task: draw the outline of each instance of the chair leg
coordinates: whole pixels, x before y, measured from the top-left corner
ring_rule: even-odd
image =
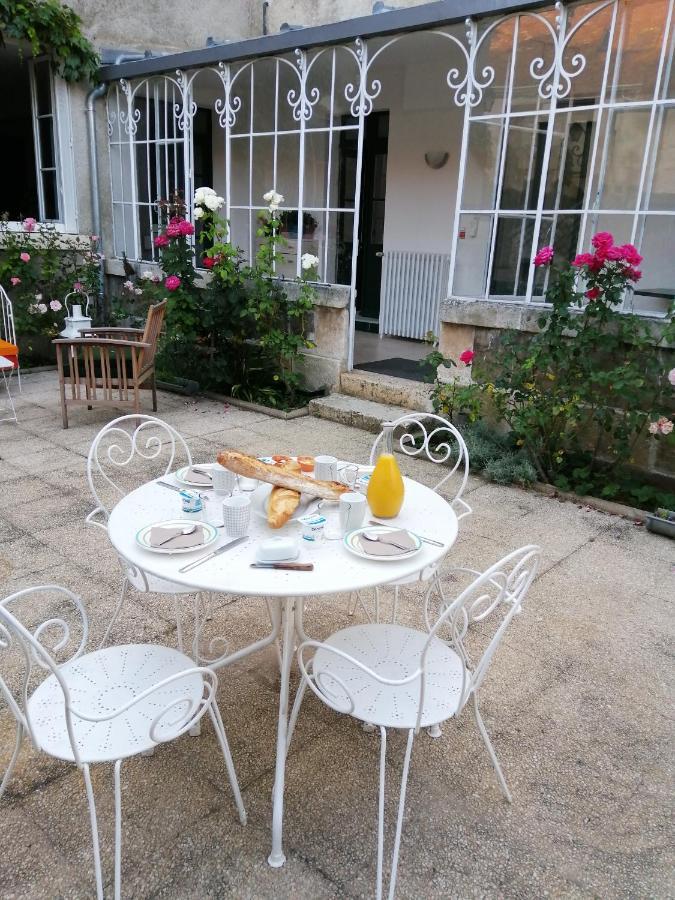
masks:
[[[396,881],[404,812],[410,760],[411,756],[414,737],[414,729],[409,730],[400,789],[398,813],[396,830],[388,896],[388,900],[393,900],[395,892]]]
[[[124,603],[129,583],[128,579],[125,577],[123,581],[120,596],[111,619],[104,635],[98,649],[102,649],[105,646],[111,631],[118,618]]]
[[[384,851],[384,821],[385,799],[386,752],[386,729],[381,726],[380,731],[381,742],[380,753],[379,787],[378,802],[378,828],[376,900],[382,900],[383,859]]]
[[[152,404],[152,408],[153,412],[156,412],[158,408],[157,403],[156,380],[154,371],[151,377]]]
[[[202,596],[199,591],[195,596],[194,613],[195,622],[194,627],[193,654],[193,658],[196,664],[199,664],[199,650],[201,635],[201,610]],[[201,719],[189,729],[189,735],[194,737],[201,735]]]
[[[16,727],[15,747],[7,769],[0,785],[0,799],[1,799],[10,780],[15,766],[19,756],[24,732],[23,726],[18,721]]]
[[[240,791],[231,753],[227,740],[224,726],[220,712],[215,700],[209,706],[209,712],[224,758],[229,781],[232,789],[241,824],[246,825],[247,817]]]
[[[85,763],[82,767],[84,777],[90,817],[90,822],[92,834],[92,843],[94,862],[97,900],[104,900],[101,866],[99,838],[96,811],[94,796],[90,775],[89,766]]]
[[[183,643],[182,620],[182,612],[180,595],[174,595],[174,611],[176,619],[177,631],[177,649],[181,652],[183,652]]]
[[[473,696],[474,704],[474,712],[477,724],[482,738],[488,752],[502,791],[506,800],[511,804],[512,798],[504,777],[497,757],[479,711],[477,694],[474,692]]]
[[[115,900],[121,900],[121,865],[122,833],[121,820],[122,816],[120,775],[122,760],[116,760],[114,768],[114,785],[115,807],[115,846],[114,869],[114,896]]]

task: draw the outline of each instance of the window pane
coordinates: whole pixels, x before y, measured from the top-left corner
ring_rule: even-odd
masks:
[[[640,251],[645,258],[640,267],[644,275],[636,285],[634,303],[636,310],[662,315],[666,313],[675,294],[675,254],[672,249],[675,245],[675,216],[645,216],[643,221],[644,227]]]
[[[328,272],[327,280],[340,284],[351,284],[351,278],[354,218],[354,213],[339,213],[335,220],[331,216],[331,222],[335,221],[335,231],[330,225],[329,268],[331,256],[334,260],[334,274],[333,278]]]
[[[40,142],[41,164],[42,168],[51,168],[55,166],[55,152],[53,136],[53,121],[51,117],[46,118],[42,118],[38,120],[38,127]]]
[[[335,85],[333,103],[333,126],[347,124],[345,117],[350,116],[351,106],[346,96],[346,91],[349,85],[358,85],[358,71],[355,59],[345,47],[336,47],[335,52]],[[349,96],[354,96],[350,91]]]
[[[494,77],[489,87],[485,88],[480,102],[475,108],[475,114],[502,113],[505,107],[508,75],[511,62],[511,55],[515,23],[515,18],[504,21],[496,26],[492,32],[486,37],[482,44],[476,60],[475,69],[476,73],[482,73],[488,68],[494,69]],[[485,20],[486,27],[491,24],[490,20]],[[479,35],[485,31],[481,27]]]
[[[551,67],[555,51],[554,39],[545,24],[532,16],[520,15],[518,22],[518,42],[513,83],[511,109],[515,111],[536,111],[549,109],[550,98],[543,99],[539,92],[541,82],[532,77],[531,68],[534,60],[541,59],[543,64],[537,72],[545,73]],[[540,13],[554,26],[555,14],[554,10],[544,10]]]
[[[596,111],[582,112],[570,112],[557,113],[554,128],[554,135],[544,205],[545,209],[583,209],[586,193],[593,143]]]
[[[233,209],[231,213],[230,221],[231,243],[242,251],[242,256],[245,261],[250,261],[249,252],[249,239],[250,235],[249,222],[249,211],[245,210]]]
[[[276,61],[272,59],[264,59],[255,62],[253,67],[254,85],[253,132],[273,132],[275,128],[275,95]]]
[[[656,120],[657,124],[662,113],[662,118],[652,185],[649,201],[649,209],[656,210],[675,210],[675,108],[662,109],[657,115]]]
[[[52,114],[51,80],[50,65],[48,61],[39,61],[34,63],[34,71],[36,96],[37,115]]]
[[[609,209],[634,209],[636,204],[650,114],[648,110],[615,110],[609,112],[609,119],[602,142],[606,159],[603,183],[599,183],[599,179],[603,177],[601,160],[603,151],[601,146],[598,151],[600,156],[597,163],[596,192],[599,192],[599,207]]]
[[[501,209],[533,209],[537,206],[545,137],[545,123],[529,117],[510,120],[508,135],[506,155],[500,205]]]
[[[525,292],[531,259],[531,250],[534,218],[500,217],[498,222],[489,294],[511,296]]]
[[[560,265],[564,265],[572,260],[576,256],[581,224],[581,215],[566,215],[562,214],[556,216],[553,235],[551,241],[556,251],[554,262]],[[539,246],[545,246],[549,241],[543,241],[540,237]]]
[[[584,237],[580,246],[583,253],[592,250],[591,239],[594,234],[603,231],[610,232],[614,237],[615,244],[623,244],[631,241],[631,236],[633,224],[633,216],[628,214],[614,214],[595,213],[588,216]]]
[[[299,94],[299,77],[293,58],[289,58],[284,62],[279,62],[279,85],[278,108],[278,130],[299,130],[300,125],[298,119],[294,118],[294,110],[289,101],[289,95],[294,102],[298,100]]]
[[[318,273],[318,281],[325,280],[324,273],[324,255],[326,235],[325,234],[325,226],[326,214],[323,212],[313,211],[310,213],[306,211],[303,217],[304,223],[302,240],[299,253],[302,255],[308,253],[313,255],[319,258]]]
[[[277,143],[277,179],[276,190],[285,197],[284,206],[291,207],[298,205],[298,193],[300,138],[299,134],[283,134],[278,136]]]
[[[667,0],[631,0],[631,3],[620,4],[613,53],[619,71],[615,74],[616,87],[608,80],[607,97],[616,101],[647,100],[653,96],[667,10]]]
[[[231,140],[231,204],[236,205],[249,205],[249,138],[237,138]]]
[[[274,138],[271,136],[253,137],[253,173],[252,203],[253,207],[262,207],[265,203],[262,196],[275,186],[274,171]]]
[[[460,296],[477,297],[484,295],[488,256],[492,225],[492,215],[470,215],[460,216],[459,232],[453,289],[453,294]]]
[[[466,209],[493,209],[495,202],[497,171],[503,123],[501,119],[470,122],[465,171],[465,179],[462,204]]]
[[[606,54],[611,23],[613,3],[601,9],[596,3],[583,3],[569,9],[567,31],[569,35],[576,25],[590,12],[597,10],[576,32],[566,46],[563,58],[563,67],[571,75],[569,94],[560,102],[559,106],[568,106],[593,104],[598,102],[601,94]],[[574,62],[575,57],[584,58],[586,62],[582,70]],[[563,88],[568,86],[563,78]]]
[[[307,122],[307,126],[311,128],[328,127],[330,122],[333,47],[321,50],[315,51],[308,57],[308,62],[311,66],[307,82],[307,95],[314,100],[314,91],[318,91],[319,97],[312,107],[312,116]]]
[[[304,207],[324,207],[326,203],[326,189],[328,158],[329,134],[325,132],[306,132],[305,141],[304,203]]]
[[[231,71],[232,86],[231,91],[231,104],[235,111],[236,118],[232,130],[232,134],[244,134],[250,132],[251,92],[251,76],[252,64],[245,64],[238,68],[233,64]]]
[[[0,50],[0,83],[5,86],[11,85],[11,90],[4,89],[0,106],[0,133],[2,137],[2,152],[3,176],[0,182],[0,213],[6,213],[10,220],[16,221],[28,216],[40,218],[38,199],[28,63],[19,59],[16,48],[6,47]],[[11,172],[13,177],[6,177]]]
[[[44,214],[44,219],[53,221],[58,220],[58,195],[56,173],[55,171],[42,172],[43,190]]]

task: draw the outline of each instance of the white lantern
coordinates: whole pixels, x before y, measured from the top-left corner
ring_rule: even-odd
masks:
[[[64,299],[64,305],[68,314],[64,321],[65,328],[60,334],[61,337],[68,338],[81,338],[80,329],[90,329],[92,324],[92,319],[87,315],[90,301],[89,296],[85,293],[86,300],[84,316],[81,304],[72,304],[72,312],[68,305],[68,298],[74,295],[82,297],[82,293],[77,291],[71,291]]]

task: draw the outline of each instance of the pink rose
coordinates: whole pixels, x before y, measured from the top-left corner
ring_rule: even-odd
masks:
[[[548,265],[552,262],[554,255],[554,248],[551,246],[545,246],[539,250],[532,263],[536,266],[541,266]]]
[[[624,244],[618,248],[621,252],[622,258],[631,266],[638,266],[643,261],[643,257],[637,250],[635,246],[631,244]]]
[[[12,286],[16,286],[21,283],[21,278],[17,277],[18,276],[14,276],[10,278],[10,281],[12,285]]]
[[[174,275],[170,275],[164,280],[164,285],[168,291],[174,291],[178,289],[181,285],[181,280],[178,276]]]
[[[606,250],[606,258],[611,261],[617,261],[623,259],[623,252],[621,247],[615,246],[609,246]]]
[[[154,239],[154,243],[155,247],[160,248],[165,247],[169,245],[169,241],[167,237],[162,234]]]
[[[165,233],[168,238],[175,238],[180,237],[182,233],[181,228],[181,223],[173,221],[168,224],[166,228]]]
[[[585,291],[585,295],[588,299],[592,301],[597,299],[603,292],[597,286]]]
[[[585,265],[590,265],[593,260],[593,255],[589,253],[584,253],[582,254],[578,254],[574,259],[572,265],[576,267],[581,267]]]
[[[194,234],[195,229],[193,225],[186,220],[182,220],[178,225],[181,235],[188,236]]]
[[[90,241],[93,242],[97,242],[99,239],[98,235],[92,235],[94,234],[90,235]]]
[[[600,271],[603,267],[605,259],[601,254],[597,254],[592,256],[590,261],[588,265],[589,270],[596,273]]]
[[[27,218],[23,220],[23,228],[26,232],[31,233],[35,229],[37,222],[35,218],[31,217],[27,217]]]
[[[20,260],[25,263],[29,262],[31,258],[29,253],[23,251],[20,255]]]
[[[675,386],[675,368],[672,368],[668,374],[668,379],[670,383],[674,386]]]
[[[591,242],[596,251],[602,248],[606,250],[614,244],[614,239],[612,234],[608,232],[600,232],[593,236]]]
[[[73,290],[77,292],[81,292],[85,289],[82,283],[78,281],[76,281],[73,285]]]
[[[467,349],[461,353],[458,360],[467,366],[471,364],[475,356],[475,352],[471,349]]]
[[[55,299],[51,301],[50,301],[49,305],[52,310],[52,311],[57,312],[62,309],[62,305],[60,301],[59,301]]]
[[[672,433],[674,425],[671,419],[662,415],[656,422],[651,422],[648,429],[650,434],[662,434],[666,435]]]

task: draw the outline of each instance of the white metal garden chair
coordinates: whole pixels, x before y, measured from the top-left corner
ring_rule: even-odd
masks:
[[[86,522],[107,531],[107,524],[114,502],[139,484],[119,483],[125,469],[135,463],[144,461],[155,466],[154,477],[168,475],[176,466],[178,456],[183,456],[185,465],[192,466],[192,456],[184,438],[169,424],[153,416],[130,414],[115,419],[102,428],[95,438],[90,448],[87,463],[87,476],[90,489],[96,503],[95,509],[87,515]],[[129,587],[141,593],[153,592],[176,595],[195,595],[193,590],[146,573],[119,555],[124,576],[119,599],[100,645],[105,646],[111,631],[121,612]],[[177,601],[175,607],[178,648],[182,650],[182,613]],[[142,474],[140,484],[147,480],[147,474]],[[195,645],[199,638],[195,634]]]
[[[407,740],[402,775],[388,896],[394,898],[407,782],[414,737],[422,727],[428,728],[458,716],[471,699],[476,721],[505,798],[510,802],[511,796],[479,710],[478,693],[491,660],[513,616],[517,613],[535,576],[541,550],[532,544],[513,552],[482,573],[453,599],[446,599],[444,591],[428,591],[425,606],[426,632],[391,623],[367,623],[340,630],[323,642],[307,640],[298,647],[298,661],[302,676],[288,728],[291,736],[307,686],[328,707],[379,727],[381,739],[379,781],[379,805],[377,865],[377,899],[382,898],[384,842],[384,822],[387,728],[407,730]],[[498,616],[497,628],[488,630],[484,623]],[[471,651],[474,643],[482,644],[474,664]],[[439,608],[432,609],[432,598],[440,597]],[[306,659],[309,650],[314,650],[314,656]]]
[[[433,463],[444,466],[447,470],[441,479],[434,485],[433,490],[437,492],[454,476],[459,485],[449,502],[457,514],[458,521],[472,513],[472,508],[462,497],[469,477],[469,456],[465,441],[455,426],[436,414],[419,412],[406,414],[388,424],[394,425],[394,436],[402,453],[409,457],[424,458]],[[426,568],[417,575],[410,576],[387,585],[393,589],[392,621],[396,620],[400,587],[433,578],[436,574],[438,563]],[[373,620],[360,594],[355,594],[350,602],[349,615],[353,614],[357,604],[361,606],[369,621]],[[379,446],[384,436],[384,428],[376,438],[371,449],[370,466],[376,463]],[[375,622],[380,620],[381,587],[375,590]]]
[[[122,818],[120,777],[122,761],[177,738],[195,727],[207,711],[216,732],[241,823],[245,824],[246,816],[222,720],[216,701],[217,676],[211,669],[197,666],[185,653],[160,645],[124,645],[83,653],[89,632],[86,612],[79,597],[64,587],[50,585],[24,589],[0,601],[0,653],[9,664],[0,668],[0,693],[16,720],[16,743],[9,767],[0,785],[0,799],[6,788],[19,755],[24,733],[28,734],[34,747],[53,757],[74,763],[83,773],[91,825],[97,898],[103,900],[103,886],[96,807],[89,766],[96,763],[114,763],[115,849],[114,864],[114,897],[121,898],[121,864]],[[11,607],[25,597],[34,611],[36,598],[46,603],[47,617],[27,627]],[[10,658],[20,664],[9,672]]]

